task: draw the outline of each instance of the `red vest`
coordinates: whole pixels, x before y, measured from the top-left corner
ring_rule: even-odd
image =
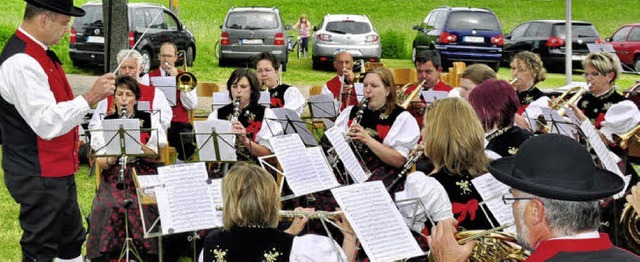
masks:
[[[172,121],[173,122],[179,122],[188,123],[190,118],[189,117],[189,112],[183,105],[180,98],[181,96],[181,92],[177,90],[176,95],[176,105],[172,107],[173,116]],[[159,67],[149,73],[149,78],[161,76]],[[178,72],[181,73],[180,69]]]
[[[414,116],[420,128],[424,127],[423,126],[423,114],[420,114],[420,110],[417,108],[412,107],[414,106],[410,106],[406,109]],[[452,88],[440,80],[433,88],[429,89],[431,91],[444,91],[449,92]],[[417,84],[416,84],[409,86],[405,91],[404,95],[409,95],[411,92],[417,88]],[[421,98],[422,102],[425,102],[424,98],[419,94]],[[424,112],[423,109],[422,112]]]
[[[148,86],[143,84],[139,84],[141,95],[139,101],[144,101],[149,103],[150,110],[154,110],[153,102],[156,88],[152,86]],[[114,96],[111,96],[107,97],[107,110],[106,115],[110,115],[114,113],[115,111]]]
[[[334,98],[338,100],[339,100],[340,91],[342,86],[342,82],[340,81],[339,76],[336,75],[336,76],[327,82],[326,81],[326,85],[328,88],[332,93]],[[343,98],[343,102],[341,106],[340,111],[341,111],[345,108],[347,104],[345,100],[347,98],[349,102],[348,105],[357,105],[358,103],[357,97],[355,92],[355,88],[352,88],[349,96],[344,96]]]

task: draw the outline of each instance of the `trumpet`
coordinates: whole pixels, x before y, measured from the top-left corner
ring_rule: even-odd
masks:
[[[574,87],[566,91],[560,96],[553,101],[550,105],[551,109],[557,110],[560,116],[564,116],[566,113],[566,107],[567,105],[576,103],[581,96],[588,90],[591,84],[589,84],[586,89],[579,86]],[[570,93],[574,93],[569,99],[565,99]]]
[[[340,211],[325,211],[319,210],[315,211],[297,210],[280,210],[279,212],[279,216],[282,217],[287,217],[291,218],[296,217],[305,217],[309,219],[327,219],[341,215],[344,212]]]
[[[240,99],[241,98],[237,97],[236,98],[233,102],[233,113],[231,117],[231,121],[238,121],[239,117],[239,113]]]
[[[640,125],[638,125],[628,132],[624,134],[612,134],[612,138],[615,144],[619,145],[619,148],[623,150],[627,156],[636,157],[640,157]]]
[[[197,79],[193,73],[187,72],[186,50],[181,50],[177,52],[178,54],[183,53],[184,60],[183,67],[183,72],[180,73],[176,75],[176,88],[180,91],[185,92],[189,92],[196,88],[197,84]]]
[[[409,94],[405,96],[404,94],[409,87],[410,86],[417,83],[411,83],[405,84],[402,88],[397,91],[397,102],[403,109],[407,109],[407,108],[411,103],[414,98],[418,95],[426,81],[426,79],[425,79],[417,85],[415,89]]]

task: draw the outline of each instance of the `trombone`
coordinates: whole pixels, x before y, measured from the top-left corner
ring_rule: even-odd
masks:
[[[405,96],[404,94],[408,88],[412,85],[418,83],[410,83],[406,84],[401,88],[397,91],[397,102],[402,109],[407,109],[408,107],[416,96],[418,95],[426,81],[426,79],[425,79],[417,85],[415,89],[409,94]]]
[[[189,92],[196,88],[197,84],[197,80],[194,74],[187,72],[187,61],[186,52],[185,50],[181,50],[177,52],[178,56],[181,52],[183,55],[183,71],[176,75],[176,87],[178,91],[187,92]]]

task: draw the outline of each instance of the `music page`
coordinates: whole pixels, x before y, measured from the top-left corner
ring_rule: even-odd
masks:
[[[617,164],[617,162],[614,157],[605,144],[601,139],[594,126],[588,119],[583,121],[580,127],[583,132],[587,138],[590,144],[598,157],[606,169],[618,175],[625,181],[625,185],[620,193],[614,195],[614,198],[620,198],[624,193],[624,189],[626,189],[630,179],[626,179],[624,175],[621,171]]]
[[[385,188],[381,181],[373,181],[360,184],[355,184],[333,189],[331,191],[354,230],[364,249],[371,261],[393,261],[423,255],[423,252],[414,238],[411,234],[405,222]]]
[[[166,98],[171,106],[175,106],[177,102],[177,94],[176,81],[176,77],[172,76],[159,76],[157,77],[150,77],[151,85],[159,89],[165,94]]]
[[[217,110],[222,107],[232,102],[230,98],[229,99],[229,94],[226,92],[214,92],[212,95],[213,99],[212,108],[212,110]]]
[[[222,212],[217,210],[215,197],[219,197],[218,204],[221,200],[221,195],[213,192],[219,189],[219,182],[214,182],[208,178],[207,172],[204,162],[191,163],[159,167],[158,172],[163,184],[155,189],[156,196],[163,234],[169,234],[194,231],[222,226]]]
[[[214,120],[202,121],[194,121],[194,129],[196,133],[196,143],[200,161],[237,161],[235,143],[236,135],[231,133],[231,122],[227,120],[213,119]],[[219,155],[215,152],[218,148]]]
[[[352,178],[352,179],[358,183],[362,183],[366,181],[369,176],[364,170],[360,164],[353,151],[349,146],[345,140],[344,136],[338,129],[334,127],[329,129],[325,131],[325,135],[333,146],[338,156],[342,162],[344,164],[345,168]]]
[[[503,195],[509,192],[510,187],[497,180],[492,174],[487,173],[470,180],[479,193],[483,200],[482,204],[486,206],[497,221],[501,225],[514,222],[512,207],[510,204],[505,204],[502,200]]]
[[[327,94],[323,95],[310,96],[308,102],[313,119],[314,118],[330,118],[337,117],[338,113],[339,113],[336,109],[335,100],[331,94]]]
[[[140,119],[108,119],[106,120],[102,120],[103,137],[105,144],[104,150],[104,155],[122,155],[121,146],[125,146],[125,155],[137,155],[142,154],[142,149],[140,141]],[[122,133],[120,133],[120,128],[123,128]]]
[[[289,134],[270,138],[269,142],[282,168],[287,183],[295,195],[299,196],[325,190],[339,185],[331,171],[327,177],[326,166],[326,162],[324,162],[324,170],[318,169],[323,167],[322,161],[326,161],[324,157],[313,156],[308,152],[298,134]]]
[[[442,91],[438,91],[431,90],[427,91],[421,91],[422,98],[424,98],[425,102],[429,104],[434,102],[437,100],[448,97],[448,92]]]

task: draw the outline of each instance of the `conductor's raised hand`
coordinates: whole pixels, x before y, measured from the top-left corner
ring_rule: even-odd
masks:
[[[92,106],[96,104],[107,97],[113,95],[116,89],[115,84],[116,76],[112,73],[108,73],[101,76],[95,81],[93,85],[89,91],[82,95],[89,105]]]

